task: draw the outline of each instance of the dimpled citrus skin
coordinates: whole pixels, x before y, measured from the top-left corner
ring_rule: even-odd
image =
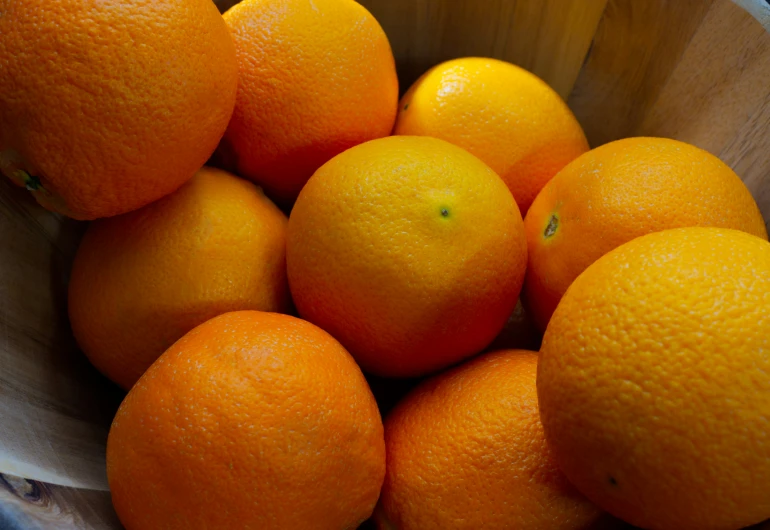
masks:
[[[744,232],[714,228],[683,228],[646,235],[622,246],[595,262],[571,285],[552,318],[543,340],[537,384],[541,416],[549,443],[563,472],[585,495],[605,510],[639,527],[660,530],[734,530],[770,518],[770,439],[766,436],[770,408],[770,243]]]
[[[539,327],[544,330],[561,297],[575,278],[598,258],[614,248],[639,236],[666,229],[691,226],[710,226],[742,230],[767,240],[767,231],[759,209],[747,188],[730,168],[715,156],[692,145],[664,138],[629,138],[607,144],[581,156],[562,170],[541,192],[525,218],[529,255],[528,271],[524,289],[526,303]]]
[[[393,55],[386,35],[376,20],[363,6],[352,0],[245,0],[227,11],[224,17],[233,34],[240,68],[240,78],[236,107],[220,151],[227,164],[232,165],[236,172],[262,185],[270,196],[283,203],[292,202],[313,172],[338,153],[365,141],[389,135],[394,124],[398,98],[398,83]]]
[[[238,74],[235,50],[226,25],[211,0],[126,0],[115,3],[93,0],[0,0],[0,146],[0,171],[20,185],[37,188],[32,194],[44,207],[82,220],[106,217],[137,209],[177,189],[207,161],[223,134],[234,108]]]
[[[547,447],[539,417],[535,383],[538,354],[522,350],[506,350],[485,355],[426,381],[408,395],[386,419],[385,432],[387,455],[386,477],[374,518],[380,529],[417,530],[500,530],[514,528],[534,530],[584,529],[602,513],[571,486],[557,467]]]
[[[364,143],[334,158],[315,173],[299,196],[290,217],[287,238],[287,267],[292,296],[301,315],[338,338],[366,371],[386,376],[416,376],[440,369],[481,351],[498,334],[515,306],[525,270],[526,249],[521,218],[517,206],[501,179],[481,161],[459,148],[441,140],[424,137],[391,137]]]
[[[171,347],[145,374],[127,396],[114,419],[107,443],[107,471],[114,507],[127,530],[225,529],[264,530],[306,529],[353,530],[370,515],[376,503],[386,468],[383,429],[376,403],[359,368],[344,348],[327,333],[307,322],[286,315],[247,311],[224,314],[199,326]]]
[[[566,164],[589,149],[585,136],[575,117],[557,93],[538,77],[510,63],[488,58],[462,58],[445,62],[431,69],[414,84],[400,101],[395,134],[432,136],[446,140],[466,149],[486,163],[504,179],[524,215],[542,187]]]
[[[75,336],[84,352],[99,370],[124,388],[130,388],[155,359],[184,334],[208,319],[228,311],[247,309],[286,311],[290,305],[285,263],[286,217],[254,184],[217,169],[203,167],[184,187],[161,200],[134,212],[92,223],[76,253],[69,288],[69,316]]]

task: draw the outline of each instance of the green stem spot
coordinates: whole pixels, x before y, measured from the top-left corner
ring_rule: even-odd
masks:
[[[556,214],[553,214],[550,219],[548,224],[545,229],[544,234],[544,238],[549,238],[553,236],[556,232],[558,228],[559,224],[559,219]]]
[[[28,191],[35,191],[41,188],[42,185],[38,177],[31,175],[25,171],[21,170],[20,171],[22,175],[23,181],[25,186]]]
[[[443,217],[447,217],[449,216],[449,212],[447,208],[441,208],[440,212]]]

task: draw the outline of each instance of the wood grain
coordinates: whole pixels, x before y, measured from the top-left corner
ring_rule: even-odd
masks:
[[[118,530],[122,527],[112,507],[109,492],[76,489],[37,482],[6,474],[0,474],[0,527],[4,530],[70,529],[95,530]]]
[[[731,0],[735,3],[747,11],[758,20],[759,23],[770,33],[770,1],[766,0]]]
[[[397,62],[402,91],[406,90],[419,76],[431,67],[447,59],[466,56],[484,56],[506,60],[530,70],[545,80],[565,99],[569,95],[589,47],[607,0],[488,0],[479,2],[462,0],[358,0],[376,17],[389,37]],[[239,0],[214,0],[223,13]]]
[[[639,135],[663,136],[687,141],[719,156],[741,176],[759,203],[766,220],[770,221],[770,81],[770,36],[756,20],[738,6],[725,0],[714,2],[655,102],[649,109],[643,121],[633,133]]]
[[[757,22],[742,9],[728,1],[718,1],[713,4],[656,100],[635,132],[639,134],[653,134],[685,140],[717,154],[729,143],[738,130],[753,114],[759,110],[770,94],[770,37]]]
[[[403,89],[432,64],[462,55],[482,55],[503,58],[535,71],[566,97],[583,124],[593,145],[625,136],[647,134],[682,139],[716,153],[741,175],[770,222],[770,36],[753,17],[726,0],[362,0],[386,29],[398,61]],[[84,225],[54,215],[36,206],[26,193],[0,178],[0,444],[0,500],[0,529],[120,528],[110,505],[104,469],[104,447],[108,425],[123,393],[100,376],[77,350],[66,319],[66,288],[70,264]],[[222,11],[236,0],[215,0]],[[770,523],[755,527],[770,530]]]
[[[360,0],[378,20],[388,35],[398,63],[402,91],[431,66],[448,59],[465,56],[487,56],[509,61],[528,69],[541,77],[566,98],[572,88],[590,44],[607,0],[488,0],[483,2],[432,0]]]
[[[107,488],[104,470],[104,443],[111,418],[121,395],[97,373],[77,349],[71,335],[66,315],[66,287],[70,265],[83,225],[54,215],[37,206],[26,191],[17,188],[4,178],[0,182],[0,243],[4,251],[0,263],[0,413],[0,471],[55,483],[103,490]]]
[[[770,233],[770,97],[766,97],[763,104],[738,130],[736,134],[719,153],[720,157],[727,163],[741,176],[756,200],[763,215]]]
[[[589,54],[576,82],[568,102],[584,129],[591,145],[595,147],[607,142],[632,135],[640,122],[644,119],[647,110],[655,101],[664,83],[678,62],[687,45],[713,2],[709,0],[646,0],[640,3],[629,0],[609,0],[600,22]]]
[[[682,1],[655,0],[635,3],[628,0],[610,0],[601,21],[590,53],[574,87],[569,103],[594,146],[623,137],[648,135],[675,138],[697,145],[719,156],[741,176],[754,195],[766,220],[770,221],[770,137],[770,36],[750,14],[728,0]]]

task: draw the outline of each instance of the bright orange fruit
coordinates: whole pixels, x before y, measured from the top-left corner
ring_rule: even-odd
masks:
[[[137,211],[92,223],[79,248],[74,262],[69,289],[69,313],[73,331],[81,348],[99,370],[124,388],[129,389],[153,361],[178,339],[197,325],[224,312],[242,309],[286,312],[290,304],[285,265],[286,216],[253,184],[220,170],[204,168],[175,193]]]
[[[693,226],[710,226],[738,229],[767,239],[767,231],[759,209],[747,188],[730,168],[715,156],[692,145],[664,138],[630,138],[606,144],[581,156],[562,170],[540,193],[525,219],[529,257],[524,299],[538,325],[544,330],[562,295],[579,274],[598,258],[620,245],[642,235],[670,228]]]
[[[489,167],[463,149],[436,138],[399,136],[375,140],[351,149],[331,160],[316,172],[301,193],[290,216],[287,238],[287,267],[292,294],[300,314],[337,337],[367,372],[390,376],[416,376],[437,370],[483,350],[499,332],[514,308],[523,280],[526,261],[526,246],[520,212],[504,183]]]
[[[243,311],[222,315],[199,326],[179,340],[146,373],[132,389],[118,411],[109,434],[107,449],[107,471],[114,507],[127,530],[187,530],[192,528],[262,530],[307,529],[311,528],[354,529],[370,515],[377,500],[385,471],[383,428],[376,403],[357,364],[338,342],[313,324],[282,314]]]
[[[0,25],[0,171],[20,185],[27,187],[44,207],[82,220],[111,216],[137,209],[179,188],[207,161],[224,133],[235,103],[238,71],[234,47],[226,25],[211,0],[124,0],[117,2],[70,0],[2,1]]]
[[[515,528],[550,530],[584,529],[599,518],[601,511],[579,494],[558,469],[545,440],[538,413],[536,387],[537,355],[533,352],[510,350],[487,354],[424,382],[404,399],[390,414],[385,423],[387,458],[386,477],[374,518],[380,530],[501,530]]]
[[[665,530],[738,529],[770,518],[770,442],[767,425],[770,407],[770,242],[740,231],[700,227],[662,231],[633,240],[600,258],[573,282],[556,310],[544,336],[537,382],[541,416],[547,438],[562,471],[590,499],[609,512],[637,526]]]
[[[282,203],[291,203],[313,172],[332,157],[353,146],[368,140],[389,135],[394,124],[398,97],[398,83],[393,55],[387,37],[375,19],[363,6],[352,0],[244,0],[227,11],[224,16],[235,41],[240,69],[240,77],[236,107],[220,151],[223,163],[239,174],[260,183],[271,197]]]
[[[542,187],[569,162],[589,149],[585,136],[575,117],[557,93],[535,75],[510,63],[488,58],[462,58],[448,61],[431,69],[418,80],[401,99],[395,133],[401,135],[425,135],[443,139],[464,148],[484,161],[504,179],[524,216]]]

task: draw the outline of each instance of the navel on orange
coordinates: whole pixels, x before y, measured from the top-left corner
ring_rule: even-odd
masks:
[[[597,259],[614,248],[639,236],[665,229],[692,226],[710,226],[737,229],[768,239],[765,223],[755,201],[738,176],[718,158],[692,145],[664,138],[630,138],[606,144],[581,156],[567,166],[546,185],[533,204],[525,219],[529,254],[528,270],[524,290],[526,302],[539,326],[544,329],[563,294],[578,275]]]
[[[558,94],[534,74],[507,62],[488,58],[461,58],[448,61],[432,68],[413,85],[400,101],[395,135],[425,135],[443,139],[466,149],[486,163],[504,179],[524,216],[539,191],[560,169],[589,148],[585,135],[573,114]]]
[[[489,167],[465,150],[435,138],[400,136],[370,141],[340,154],[318,170],[303,189],[290,216],[287,237],[287,265],[291,290],[300,315],[333,334],[367,371],[386,376],[416,376],[437,370],[481,351],[499,333],[514,307],[522,284],[526,261],[526,249],[520,212],[504,183]]]

